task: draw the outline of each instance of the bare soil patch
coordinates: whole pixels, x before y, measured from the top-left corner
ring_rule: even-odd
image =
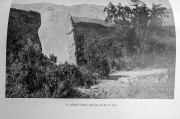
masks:
[[[166,69],[154,69],[150,70],[144,70],[134,71],[120,72],[116,72],[112,74],[110,74],[109,80],[102,80],[96,85],[91,86],[89,89],[84,88],[78,89],[82,92],[86,94],[91,96],[91,98],[106,99],[173,99],[174,97],[174,82],[169,80],[168,74],[168,70]]]

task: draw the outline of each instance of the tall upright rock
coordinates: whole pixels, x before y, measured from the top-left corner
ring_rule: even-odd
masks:
[[[59,64],[67,62],[67,63],[77,65],[76,52],[76,46],[74,36],[75,35],[74,31],[73,20],[71,15],[65,11],[64,11],[61,9],[53,7],[45,7],[41,12],[41,25],[38,31],[38,33],[40,40],[42,48],[42,52],[48,57],[51,55],[57,56],[57,63]]]

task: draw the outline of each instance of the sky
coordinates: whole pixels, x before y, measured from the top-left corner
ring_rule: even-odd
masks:
[[[122,3],[124,6],[124,4],[128,4],[129,2],[129,0],[13,0],[12,4],[13,3],[18,3],[22,4],[33,3],[43,2],[52,3],[56,4],[69,6],[73,5],[84,4],[84,3],[91,4],[102,5],[107,6],[109,2],[111,2],[116,5],[119,3]],[[168,0],[140,0],[148,4],[149,5],[153,4],[151,3],[161,4],[166,7],[169,8],[171,8],[170,4]]]

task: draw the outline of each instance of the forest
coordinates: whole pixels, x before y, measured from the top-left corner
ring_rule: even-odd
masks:
[[[41,44],[38,35],[38,30],[41,24],[40,13],[33,11],[28,11],[12,8],[10,9],[8,26],[7,37],[6,62],[6,93],[5,91],[6,98],[87,98],[91,97],[77,90],[80,87],[90,88],[91,85],[97,84],[99,80],[109,80],[109,74],[118,71],[129,71],[138,69],[155,68],[168,68],[169,70],[170,76],[174,77],[175,69],[176,50],[175,33],[175,26],[163,26],[163,17],[168,17],[168,13],[165,8],[160,5],[153,4],[152,8],[148,8],[145,3],[138,0],[131,0],[131,4],[128,6],[123,6],[120,4],[116,6],[111,3],[103,10],[108,14],[106,21],[115,23],[110,27],[109,27],[94,23],[78,22],[74,24],[75,30],[75,37],[78,66],[67,64],[56,65],[56,57],[53,55],[49,58],[42,53]]]

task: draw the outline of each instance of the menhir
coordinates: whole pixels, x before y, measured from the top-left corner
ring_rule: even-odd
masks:
[[[75,33],[74,34],[73,20],[71,15],[61,9],[56,8],[52,7],[45,7],[41,12],[41,25],[38,31],[38,33],[40,40],[42,48],[42,52],[48,57],[50,57],[50,55],[53,55],[57,57],[57,62],[58,64],[62,64],[66,62],[70,64],[72,64],[77,65],[76,52],[76,46],[74,37]]]

